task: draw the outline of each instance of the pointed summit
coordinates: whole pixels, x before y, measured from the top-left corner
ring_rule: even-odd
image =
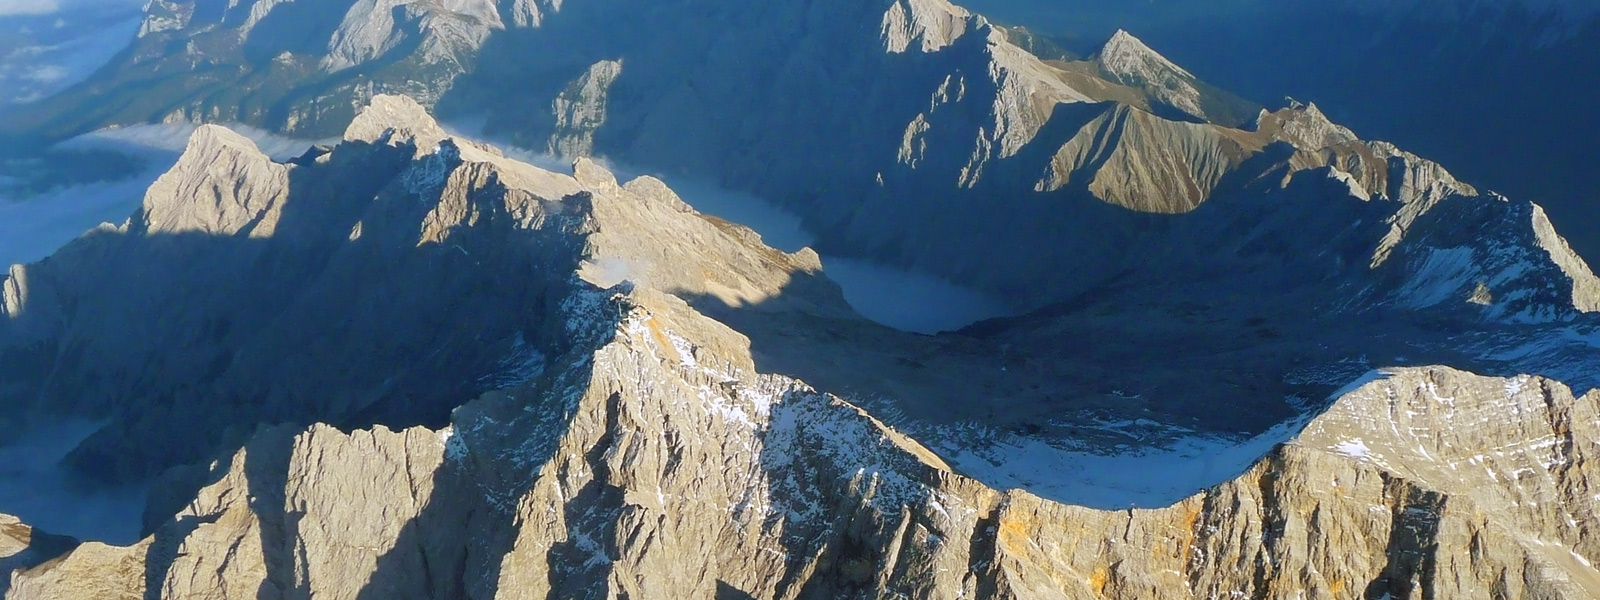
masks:
[[[1193,75],[1158,53],[1127,31],[1119,29],[1093,58],[1105,73],[1114,77],[1124,84],[1136,85],[1133,80],[1145,82],[1156,82],[1171,76],[1193,79]]]
[[[420,103],[410,97],[394,95],[375,95],[368,106],[362,110],[346,130],[343,139],[348,141],[395,145],[409,143],[417,147],[419,155],[431,153],[444,140],[450,137]]]
[[[215,235],[231,235],[247,230],[251,236],[271,236],[288,189],[287,167],[274,162],[249,139],[227,128],[215,125],[202,125],[192,134],[185,150],[173,167],[157,179],[146,193],[142,209],[134,219],[146,234],[205,233]]]
[[[1154,104],[1163,104],[1204,121],[1208,115],[1201,105],[1201,93],[1197,86],[1198,80],[1190,73],[1164,57],[1124,30],[1118,30],[1093,58],[1102,74],[1107,80],[1143,90]]]

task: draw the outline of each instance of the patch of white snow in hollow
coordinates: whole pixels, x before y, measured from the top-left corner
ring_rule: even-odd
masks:
[[[10,514],[46,532],[116,544],[129,544],[137,541],[145,502],[146,490],[141,486],[101,490],[83,491],[68,478],[59,463],[73,449],[103,424],[79,420],[27,425],[0,444],[0,513]]]
[[[967,449],[946,458],[959,470],[995,488],[1021,488],[1046,499],[1103,510],[1166,507],[1240,475],[1279,445],[1299,432],[1305,421],[1288,421],[1258,436],[1242,441],[1196,436],[1181,438],[1165,448],[1106,455],[1086,451],[1061,449],[1036,439],[1022,438],[998,441],[988,447]]]
[[[1429,249],[1428,254],[1418,263],[1412,266],[1413,275],[1398,292],[1407,304],[1414,308],[1427,308],[1438,305],[1452,299],[1464,300],[1468,297],[1465,291],[1482,276],[1477,269],[1475,251],[1471,247],[1442,248]]]
[[[1329,398],[1335,400],[1343,396],[1351,393],[1361,388],[1370,383],[1389,379],[1393,374],[1383,370],[1372,370],[1365,373],[1359,377],[1347,383],[1339,389],[1329,395]]]
[[[1331,450],[1351,458],[1362,459],[1369,458],[1372,453],[1363,440],[1357,439],[1343,441],[1335,445]]]

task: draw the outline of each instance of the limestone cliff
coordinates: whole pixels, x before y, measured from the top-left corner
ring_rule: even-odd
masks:
[[[8,413],[108,418],[112,423],[78,449],[69,463],[101,479],[139,479],[162,470],[146,512],[147,538],[127,548],[94,543],[35,552],[13,577],[6,598],[478,598],[548,596],[824,598],[1507,597],[1586,598],[1600,590],[1592,466],[1600,391],[1578,397],[1559,382],[1531,376],[1483,377],[1442,367],[1372,369],[1366,353],[1398,351],[1509,372],[1560,367],[1592,387],[1583,340],[1594,331],[1569,302],[1590,284],[1546,285],[1561,273],[1584,274],[1533,205],[1394,191],[1451,185],[1423,164],[1394,159],[1386,180],[1326,167],[1289,172],[1259,199],[1251,227],[1211,241],[1201,237],[1239,219],[1206,202],[1183,215],[1196,229],[1169,232],[1197,244],[1190,264],[1229,254],[1242,265],[1276,255],[1278,222],[1323,221],[1302,231],[1324,250],[1283,268],[1298,272],[1278,307],[1218,300],[1227,291],[1166,281],[1182,312],[1136,279],[1077,310],[1047,311],[938,338],[895,333],[859,319],[845,304],[813,251],[775,252],[748,229],[697,213],[657,179],[622,182],[596,162],[579,159],[570,175],[541,170],[444,132],[416,101],[380,96],[352,122],[341,145],[276,164],[224,128],[204,127],[127,224],[95,231],[47,261],[11,270],[0,337],[9,370]],[[1200,484],[1141,507],[1093,509],[1064,465],[1161,451],[1190,438],[1245,455],[1234,471],[1199,459]],[[1450,298],[1465,275],[1427,261],[1450,248],[1490,252],[1490,290],[1526,290],[1486,304],[1535,311],[1439,334],[1432,323],[1475,323],[1471,305],[1413,303],[1414,316],[1372,323],[1361,312],[1328,307],[1372,298]],[[1309,277],[1331,251],[1359,275],[1388,222],[1355,238],[1341,233],[1388,208],[1424,204],[1384,268],[1399,280]],[[1504,352],[1510,335],[1546,345],[1493,360],[1460,350],[1487,342]],[[1107,393],[1104,381],[1119,370],[1143,374]],[[1382,149],[1330,151],[1365,161]],[[1090,349],[1061,342],[1105,339]],[[824,390],[847,392],[869,411]]]
[[[150,188],[143,207],[124,225],[96,230],[43,263],[14,269],[4,280],[6,317],[0,324],[0,371],[5,372],[1,404],[7,412],[112,419],[68,460],[75,468],[111,480],[137,480],[210,455],[221,444],[242,442],[257,422],[442,424],[454,406],[505,381],[532,376],[566,341],[561,324],[539,307],[555,306],[570,292],[575,271],[609,286],[627,278],[689,297],[713,298],[728,306],[804,307],[811,312],[854,318],[836,288],[816,277],[820,264],[814,252],[787,254],[767,248],[749,229],[696,214],[656,179],[642,178],[622,184],[593,162],[580,162],[574,178],[503,158],[496,149],[447,138],[417,102],[382,96],[351,125],[345,143],[286,164],[274,163],[242,138],[216,127],[200,128],[175,168]],[[357,339],[364,351],[348,352]]]
[[[598,290],[575,296],[561,309],[579,343],[539,378],[482,397],[455,411],[448,428],[341,432],[325,426],[262,431],[238,453],[213,465],[205,489],[151,537],[129,549],[89,545],[58,561],[17,574],[9,598],[208,597],[492,598],[496,597],[1013,598],[1153,598],[1592,597],[1600,591],[1599,550],[1585,533],[1593,524],[1596,393],[1577,399],[1561,384],[1535,377],[1487,378],[1436,367],[1373,373],[1240,476],[1165,508],[1104,512],[1059,504],[1019,491],[996,491],[953,471],[932,453],[849,404],[790,379],[755,372],[745,337],[693,312],[681,301],[643,288],[610,296]]]
[[[603,155],[666,172],[686,172],[769,198],[803,217],[828,252],[922,271],[1008,297],[1020,313],[1071,300],[1132,271],[1155,277],[1183,276],[1181,268],[1161,258],[1185,251],[1158,225],[1209,202],[1259,194],[1287,186],[1297,173],[1332,168],[1356,181],[1348,197],[1374,201],[1376,221],[1361,224],[1371,278],[1399,280],[1384,268],[1420,218],[1444,202],[1448,213],[1485,210],[1497,197],[1463,184],[1437,164],[1334,124],[1313,104],[1268,113],[1202,81],[1127,32],[1118,32],[1088,61],[1043,60],[1014,44],[1012,32],[944,0],[889,0],[767,5],[720,0],[691,8],[638,1],[559,3],[464,0],[439,3],[366,0],[331,4],[257,1],[218,9],[202,3],[152,3],[149,34],[96,84],[79,89],[19,119],[64,136],[107,124],[157,120],[240,121],[285,131],[313,134],[337,132],[374,94],[405,93],[460,118],[486,118],[487,128],[530,147],[569,157]],[[1463,297],[1513,298],[1487,252],[1475,252]],[[1561,311],[1591,305],[1580,297],[1559,310],[1516,306],[1494,311],[1494,318],[1562,318]],[[1570,290],[1588,290],[1587,268],[1561,257]],[[1523,204],[1514,219],[1530,228],[1532,206]],[[171,72],[191,85],[158,85]],[[1228,228],[1253,226],[1246,214]]]

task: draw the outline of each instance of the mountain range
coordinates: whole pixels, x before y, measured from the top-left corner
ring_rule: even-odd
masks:
[[[74,418],[102,423],[62,464],[84,482],[149,486],[139,542],[70,544],[0,520],[11,598],[283,597],[1160,598],[1593,597],[1600,594],[1594,467],[1600,282],[1540,205],[1470,186],[1437,163],[1334,123],[1317,103],[1268,109],[1212,86],[1123,30],[1081,59],[1039,51],[1027,34],[939,0],[804,3],[259,2],[151,2],[134,46],[83,84],[12,118],[14,140],[49,140],[144,121],[239,123],[338,141],[280,161],[225,126],[201,125],[126,222],[105,225],[0,280],[0,417],[16,428]],[[899,331],[860,316],[823,256],[841,256],[928,274],[1006,299],[1010,315],[935,335]],[[686,173],[767,199],[802,218],[817,249],[775,250],[755,230],[703,213],[664,181]],[[540,168],[440,122],[481,122],[484,134],[569,160],[570,170]],[[668,175],[619,178],[600,156]]]
[[[1600,223],[1594,218],[1597,195],[1588,183],[1586,158],[1598,151],[1592,136],[1570,134],[1600,128],[1590,108],[1600,101],[1600,89],[1580,74],[1600,69],[1600,4],[1583,1],[1510,0],[1310,1],[1204,0],[1196,2],[1053,2],[1018,0],[975,0],[970,7],[1003,22],[1025,24],[1035,36],[1056,38],[1056,44],[1085,55],[1118,28],[1130,28],[1172,58],[1220,86],[1261,102],[1278,104],[1285,95],[1322,105],[1336,121],[1450,165],[1480,186],[1541,203],[1562,221],[1575,248],[1586,257],[1600,256]]]

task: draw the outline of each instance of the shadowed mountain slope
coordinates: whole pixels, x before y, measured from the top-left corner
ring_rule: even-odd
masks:
[[[567,177],[510,160],[489,147],[447,137],[414,101],[381,96],[348,127],[345,141],[283,165],[226,130],[205,127],[127,225],[94,232],[45,262],[15,269],[6,281],[6,350],[55,374],[8,390],[8,414],[108,416],[113,423],[81,448],[74,463],[94,478],[136,477],[171,465],[151,496],[145,540],[125,548],[92,543],[15,576],[8,598],[338,595],[375,598],[666,595],[677,597],[1186,597],[1191,593],[1330,597],[1539,595],[1580,598],[1599,590],[1588,505],[1595,397],[1521,372],[1571,363],[1573,379],[1592,389],[1593,318],[1580,311],[1584,276],[1534,205],[1437,192],[1458,184],[1409,171],[1303,170],[1252,194],[1221,196],[1158,224],[1174,245],[1168,257],[1072,303],[938,337],[898,333],[855,316],[810,251],[777,253],[747,229],[697,214],[657,180],[621,182],[588,160]],[[1358,176],[1427,204],[1397,234]],[[214,342],[170,343],[197,317],[271,310],[268,315],[228,327]],[[260,303],[210,278],[237,269],[281,295]],[[148,338],[120,338],[116,309],[152,316]],[[224,436],[146,418],[161,414],[237,427]],[[1330,147],[1324,160],[1362,164],[1374,146]],[[1413,361],[1467,365],[1507,377],[1483,377],[1443,367],[1375,367]],[[271,279],[284,265],[324,264],[306,280]],[[184,364],[210,364],[200,349],[237,354],[218,374]],[[63,401],[97,396],[67,391],[95,383],[106,403]],[[297,210],[349,215],[305,222]],[[331,335],[379,318],[383,328]],[[1520,339],[1539,347],[1496,356]],[[227,404],[219,390],[258,400]]]

